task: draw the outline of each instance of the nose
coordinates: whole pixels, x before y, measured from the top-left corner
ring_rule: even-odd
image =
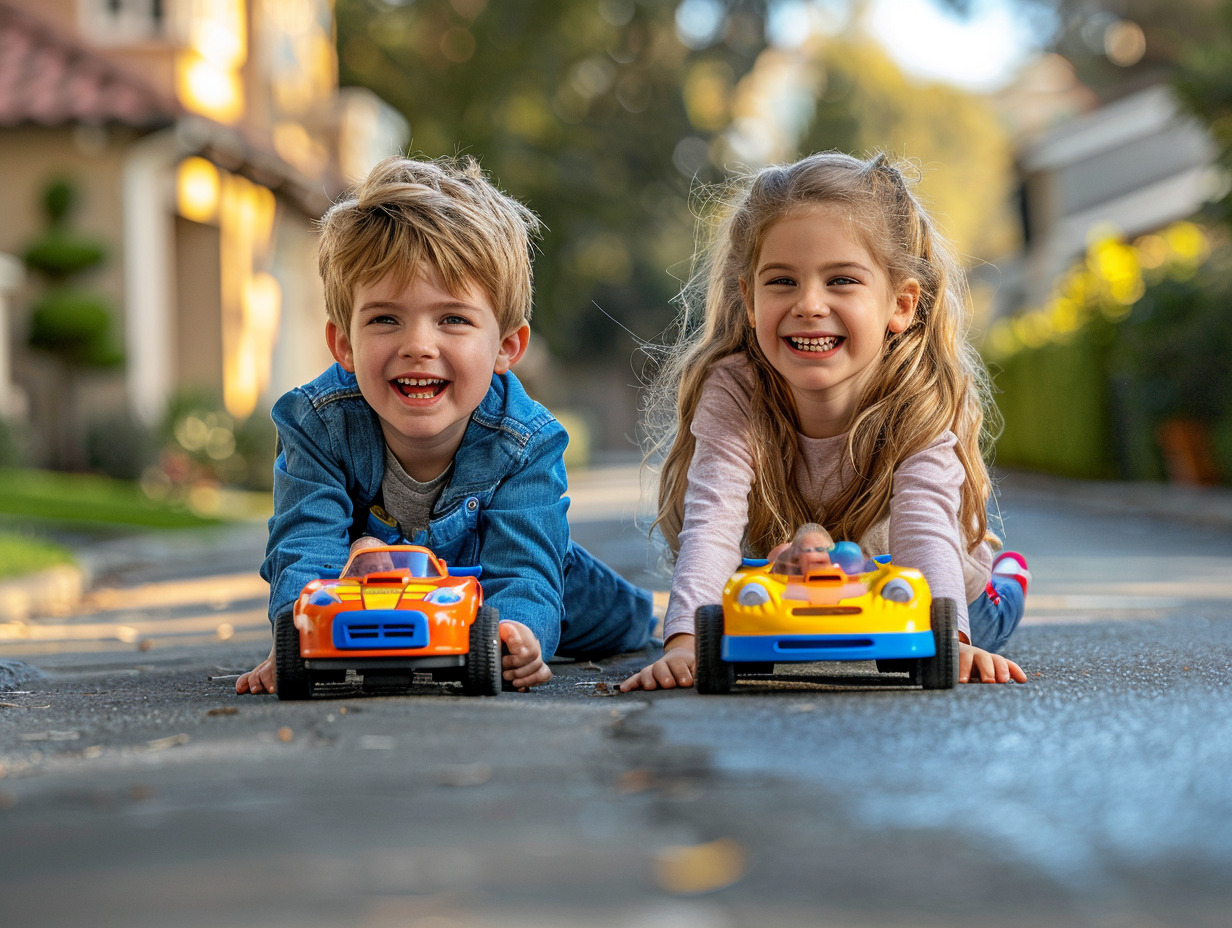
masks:
[[[829,316],[830,310],[823,289],[814,285],[806,285],[800,289],[797,299],[792,308],[792,316],[803,319]]]
[[[439,349],[435,335],[435,326],[429,320],[417,320],[408,324],[399,347],[400,356],[408,358],[435,358],[439,353]]]

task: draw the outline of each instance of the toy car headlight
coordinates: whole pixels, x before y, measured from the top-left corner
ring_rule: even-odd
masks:
[[[901,578],[892,578],[880,590],[881,597],[894,602],[903,603],[909,603],[914,597],[914,590],[908,582]]]
[[[318,606],[324,606],[341,602],[340,598],[336,594],[331,587],[321,587],[312,593],[308,600],[310,604]]]
[[[424,597],[425,601],[434,605],[449,605],[462,601],[462,594],[457,588],[451,587],[441,587],[432,591]]]
[[[750,582],[741,589],[737,596],[737,601],[741,606],[752,607],[764,605],[770,601],[770,593],[761,583]]]

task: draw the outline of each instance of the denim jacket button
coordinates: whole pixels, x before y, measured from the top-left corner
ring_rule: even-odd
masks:
[[[466,504],[465,504],[468,511],[473,512],[477,509],[478,505],[478,501],[476,497],[472,497],[467,499]]]

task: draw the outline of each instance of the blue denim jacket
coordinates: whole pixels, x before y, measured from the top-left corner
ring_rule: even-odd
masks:
[[[539,638],[545,660],[555,654],[563,636],[573,655],[590,657],[643,646],[651,623],[650,594],[632,586],[570,541],[567,520],[566,474],[563,458],[568,434],[548,410],[530,398],[512,373],[493,376],[489,390],[472,417],[455,457],[451,478],[435,505],[428,528],[409,541],[429,547],[450,565],[481,566],[485,600],[505,618],[522,622]],[[291,611],[303,586],[326,571],[339,571],[346,562],[351,541],[369,531],[369,508],[378,499],[384,474],[384,439],[377,416],[361,395],[354,375],[335,364],[312,382],[287,393],[274,405],[272,416],[278,430],[280,448],[274,467],[274,509],[261,576],[270,583],[270,619]]]

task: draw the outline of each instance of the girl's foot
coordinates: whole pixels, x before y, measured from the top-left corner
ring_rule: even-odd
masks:
[[[1019,582],[1025,595],[1031,576],[1025,557],[1018,552],[1010,551],[1004,551],[995,558],[992,568],[992,574],[1012,577]]]

